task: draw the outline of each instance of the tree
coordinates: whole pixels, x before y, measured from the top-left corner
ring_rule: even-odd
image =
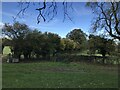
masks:
[[[65,38],[64,38],[62,39],[61,40],[61,50],[65,52],[70,53],[74,50],[75,50],[77,46],[75,42],[73,40]]]
[[[39,56],[38,50],[39,51],[40,51],[40,47],[39,49],[40,45],[41,41],[39,41],[43,38],[40,37],[42,33],[41,32],[37,30],[32,30],[34,31],[29,31],[26,35],[26,36],[23,41],[24,41],[23,50],[22,49],[23,53],[23,54],[26,59],[31,58],[31,53],[34,52],[38,58]]]
[[[60,36],[59,36],[56,34],[48,32],[45,32],[44,35],[45,36],[44,39],[44,44],[42,46],[42,53],[44,56],[45,58],[47,55],[49,59],[51,54],[51,56],[55,56],[55,54],[59,52],[60,48],[60,40],[61,40]]]
[[[120,2],[93,2],[91,3],[87,3],[87,7],[88,5],[92,10],[95,15],[95,16],[94,20],[92,24],[92,29],[95,31],[102,30],[106,31],[104,33],[106,32],[109,33],[110,36],[116,39],[120,40]]]
[[[30,30],[26,24],[22,24],[18,22],[16,22],[12,25],[8,24],[5,24],[2,30],[3,32],[2,31],[3,34],[8,36],[9,39],[11,39],[11,44],[12,48],[11,48],[13,52],[13,56],[20,59],[20,55],[21,55],[23,49],[22,49],[24,45],[23,39],[24,39],[28,31]]]
[[[36,57],[39,58],[41,56],[47,59],[48,56],[49,58],[52,54],[54,56],[58,51],[59,53],[60,47],[60,40],[61,38],[57,34],[45,32],[45,33],[40,32],[42,31],[34,30],[30,30],[26,24],[22,24],[18,22],[16,22],[12,25],[6,24],[5,25],[3,29],[3,34],[7,35],[10,39],[11,41],[11,45],[9,45],[13,48],[11,48],[13,52],[13,56],[20,59],[20,55],[23,54],[26,59],[30,58],[31,56],[32,51]],[[4,43],[5,45],[5,42]]]
[[[4,48],[6,46],[12,46],[12,44],[11,40],[6,38],[3,38],[0,40],[1,42],[0,41],[1,45],[2,48],[1,49],[2,53]]]
[[[102,54],[103,58],[103,62],[104,64],[104,59],[106,55],[106,54],[110,54],[109,55],[113,52],[115,51],[115,42],[113,40],[109,39],[107,39],[103,37],[91,35],[89,37],[89,49],[92,53],[93,50],[94,54],[97,49],[99,53]]]
[[[120,41],[117,45],[117,52],[120,53]]]
[[[59,53],[60,47],[60,43],[61,37],[58,35],[53,33],[49,33],[47,34],[48,38],[51,48],[51,50],[49,50],[53,53],[53,57],[58,51]]]
[[[0,38],[0,53],[1,55],[3,50],[2,45],[2,38]]]
[[[68,37],[66,38],[73,40],[75,43],[76,41],[76,43],[79,47],[76,49],[80,50],[84,49],[86,45],[86,37],[87,35],[80,29],[75,29],[73,30],[65,36]]]
[[[97,47],[96,45],[97,41],[97,36],[95,36],[91,34],[89,36],[88,44],[89,54],[95,54]]]
[[[25,42],[24,49],[24,53],[23,51],[24,56],[28,57],[29,55],[30,57],[32,51],[36,57],[39,58],[42,56],[42,58],[47,59],[51,58],[50,57],[50,56],[54,56],[58,51],[59,53],[60,44],[60,40],[61,38],[56,34],[48,32],[42,33],[43,32],[36,30],[32,30],[34,31],[31,31],[27,34],[25,39],[24,39],[26,43]]]

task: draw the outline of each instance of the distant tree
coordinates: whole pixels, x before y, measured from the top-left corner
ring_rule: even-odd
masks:
[[[2,38],[0,38],[0,53],[1,55],[3,50],[2,47]]]
[[[22,24],[18,22],[16,22],[12,25],[8,24],[5,24],[2,30],[3,32],[2,31],[3,34],[8,36],[9,39],[10,37],[13,54],[13,56],[20,59],[20,55],[22,54],[23,43],[24,44],[23,40],[25,37],[28,31],[30,30],[26,24]]]
[[[87,39],[86,38],[87,35],[80,29],[75,29],[73,30],[69,33],[66,35],[66,38],[73,40],[75,43],[76,41],[76,43],[79,47],[76,49],[81,50],[85,48]]]
[[[97,36],[95,36],[91,34],[92,35],[89,35],[88,45],[89,53],[90,54],[95,54],[97,47],[97,43],[96,45],[97,41]]]
[[[7,38],[1,38],[0,42],[1,40],[1,51],[3,52],[4,47],[6,46],[12,46],[12,40],[11,40]],[[10,48],[11,48],[12,47],[10,47]]]
[[[52,33],[48,33],[48,38],[51,44],[51,52],[53,53],[53,57],[58,51],[59,53],[60,47],[60,43],[61,37],[59,35]]]
[[[45,32],[46,33],[43,33],[37,30],[30,30],[26,24],[22,24],[18,22],[16,22],[12,25],[6,24],[5,25],[3,29],[3,34],[7,35],[10,38],[11,42],[10,46],[13,47],[10,49],[12,49],[14,57],[19,58],[19,60],[22,53],[26,59],[30,58],[31,57],[31,53],[35,53],[34,54],[38,59],[41,56],[45,58],[52,56],[50,55],[54,56],[58,51],[59,53],[60,47],[60,42],[61,38],[57,34]]]
[[[31,58],[31,53],[34,52],[38,58],[40,53],[40,49],[41,47],[40,47],[40,43],[42,42],[40,40],[43,39],[40,37],[42,33],[40,31],[37,30],[29,31],[26,35],[25,39],[23,40],[24,41],[24,45],[23,45],[23,54],[25,56],[25,58]],[[40,47],[40,48],[39,48]]]
[[[26,35],[25,41],[26,39],[26,45],[24,47],[24,55],[27,57],[31,55],[31,52],[33,52],[36,57],[39,58],[42,56],[43,58],[48,59],[51,57],[49,56],[54,56],[58,51],[59,53],[60,44],[60,40],[61,38],[56,34],[48,32],[43,33],[37,30],[34,30],[30,32]]]
[[[94,2],[90,3],[92,2],[87,3],[87,7],[88,5],[92,10],[95,15],[95,18],[93,19],[92,28],[94,31],[104,30],[104,31],[109,33],[110,36],[116,39],[120,40],[120,2],[116,2],[112,1],[114,2]]]
[[[115,51],[115,42],[113,40],[109,39],[107,39],[103,37],[91,35],[89,37],[89,48],[90,52],[96,53],[95,52],[97,49],[99,53],[102,54],[103,58],[103,64],[104,62],[104,57],[107,55],[105,54],[109,54],[109,55],[113,52]]]
[[[62,39],[61,40],[61,49],[63,52],[70,53],[76,49],[77,47],[76,41],[75,43],[73,40],[65,38],[64,38]]]
[[[120,41],[117,46],[117,50],[119,54],[120,52]]]
[[[47,55],[49,59],[50,55],[55,56],[55,54],[59,52],[60,50],[60,43],[61,37],[56,34],[48,32],[45,32],[44,35],[45,36],[44,39],[44,45],[42,47],[42,52],[46,57]]]
[[[99,51],[102,55],[104,58],[107,53],[110,54],[110,53],[115,51],[114,41],[109,39],[101,38],[99,38],[98,42],[99,40],[99,45],[98,43],[97,47]]]

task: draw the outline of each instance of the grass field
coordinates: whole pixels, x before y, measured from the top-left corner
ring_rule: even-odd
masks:
[[[37,62],[39,63],[33,62],[35,63],[3,63],[3,88],[117,88],[118,86],[118,70],[117,66],[110,66],[106,65],[106,66],[92,64],[80,63],[74,63],[72,62],[68,64],[67,63],[57,62]]]

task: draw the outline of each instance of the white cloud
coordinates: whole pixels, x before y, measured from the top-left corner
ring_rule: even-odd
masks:
[[[0,39],[2,36],[2,29],[4,25],[4,23],[0,22]]]
[[[3,28],[4,24],[5,23],[0,22],[0,30]]]
[[[81,29],[77,27],[73,27],[72,29],[71,27],[71,31],[75,29]]]

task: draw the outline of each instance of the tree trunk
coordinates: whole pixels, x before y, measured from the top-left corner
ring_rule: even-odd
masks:
[[[105,61],[105,55],[104,53],[102,62],[104,65]]]

